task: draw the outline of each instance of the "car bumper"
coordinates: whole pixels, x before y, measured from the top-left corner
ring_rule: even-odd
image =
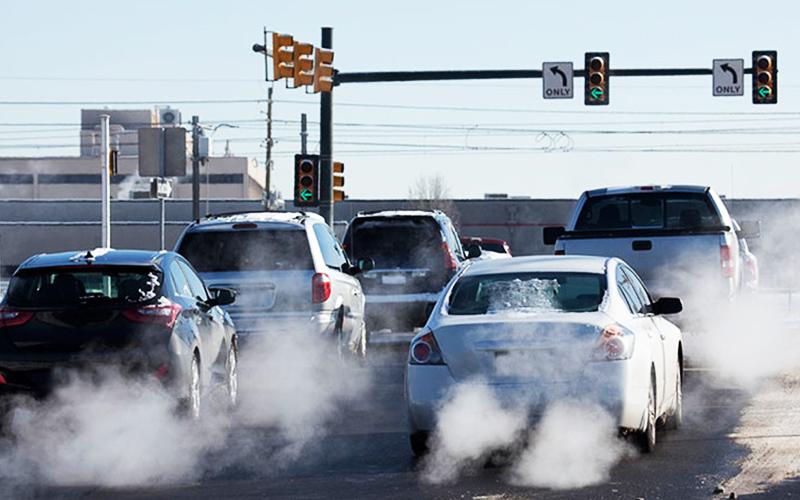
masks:
[[[438,293],[416,293],[414,294],[390,295],[366,295],[366,306],[365,315],[368,328],[371,332],[383,329],[389,329],[395,331],[411,331],[416,327],[422,327],[427,320],[428,314],[438,298]]]
[[[493,391],[501,405],[510,408],[522,408],[527,411],[532,425],[538,420],[550,404],[560,400],[577,400],[597,404],[607,410],[620,428],[631,429],[643,429],[645,425],[644,417],[648,398],[648,377],[635,377],[639,370],[634,370],[630,360],[589,363],[577,379],[566,382],[538,382],[522,381],[518,383],[497,383],[482,381],[465,382],[486,385]],[[437,412],[448,399],[457,383],[446,365],[430,366],[408,364],[406,372],[405,390],[410,432],[423,431],[431,432],[435,429]]]
[[[276,335],[304,333],[325,336],[333,336],[338,319],[336,311],[325,311],[309,312],[293,312],[262,314],[244,314],[232,316],[239,342],[243,343]]]

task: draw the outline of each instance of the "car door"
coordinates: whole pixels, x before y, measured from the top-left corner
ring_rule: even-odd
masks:
[[[360,333],[360,326],[363,319],[364,305],[364,299],[359,281],[345,271],[349,268],[349,262],[343,250],[328,226],[324,224],[318,223],[313,226],[314,231],[323,259],[331,277],[332,295],[340,297],[345,313],[343,320],[343,331],[351,335],[351,341]]]
[[[200,330],[201,344],[201,353],[204,357],[204,362],[207,364],[215,361],[218,357],[224,337],[224,318],[220,309],[216,307],[209,308],[202,306],[209,301],[210,297],[206,288],[201,279],[190,265],[182,259],[177,261],[180,268],[184,274],[193,295],[196,300],[197,307],[202,320],[200,323],[202,326]]]
[[[657,400],[657,409],[662,407],[665,400],[665,384],[664,361],[665,357],[664,340],[653,322],[652,316],[646,308],[648,301],[637,293],[632,277],[633,273],[626,267],[621,265],[616,268],[617,278],[617,285],[623,297],[628,304],[632,315],[633,324],[638,334],[646,337],[649,341],[651,349],[652,362],[655,369]]]
[[[679,334],[677,328],[663,317],[650,314],[649,315],[662,341],[663,349],[664,377],[665,389],[663,393],[665,397],[661,399],[665,403],[673,398],[676,385],[675,383],[678,367],[677,363],[678,355]],[[637,294],[644,301],[646,306],[652,306],[652,300],[643,282],[632,269],[626,267],[625,271],[629,276],[631,282]]]

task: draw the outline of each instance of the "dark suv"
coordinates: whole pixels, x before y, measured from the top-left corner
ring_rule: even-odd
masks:
[[[426,322],[430,307],[436,302],[438,294],[468,257],[462,247],[457,233],[449,217],[441,211],[413,210],[361,212],[349,223],[343,245],[352,262],[360,262],[365,269],[373,268],[359,276],[367,301],[367,330],[372,332],[384,329],[395,331],[410,331]],[[470,258],[479,255],[480,249],[471,250]]]
[[[202,408],[201,397],[211,388],[223,389],[231,406],[237,402],[237,361],[236,336],[232,320],[219,306],[232,303],[235,297],[229,289],[208,289],[188,262],[176,253],[132,250],[95,249],[86,251],[36,255],[22,263],[11,278],[7,293],[0,305],[0,393],[24,392],[37,396],[46,396],[63,377],[63,369],[94,370],[107,365],[120,368],[126,373],[150,374],[172,389],[191,417],[199,417]]]

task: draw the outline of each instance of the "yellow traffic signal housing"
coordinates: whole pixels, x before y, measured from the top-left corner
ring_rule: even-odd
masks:
[[[313,45],[307,43],[295,42],[293,52],[294,59],[293,64],[293,71],[294,87],[296,87],[313,84],[314,76],[314,61],[312,55],[314,51]]]
[[[272,38],[273,80],[277,81],[284,78],[291,78],[293,75],[293,48],[294,44],[293,37],[287,34],[273,33]]]
[[[609,53],[605,52],[589,52],[585,54],[585,80],[584,84],[585,92],[585,105],[609,105]]]
[[[321,92],[330,92],[333,87],[333,74],[334,76],[333,60],[334,54],[332,50],[315,48],[313,88],[314,93]]]
[[[345,184],[344,173],[344,164],[341,162],[333,162],[333,201],[343,201],[346,197],[345,192],[343,188]]]
[[[777,51],[753,51],[752,55],[753,65],[752,72],[753,76],[752,85],[752,99],[754,104],[777,104]]]

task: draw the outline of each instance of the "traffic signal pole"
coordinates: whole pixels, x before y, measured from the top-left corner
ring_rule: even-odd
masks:
[[[334,221],[333,202],[333,170],[332,166],[333,158],[333,128],[332,117],[333,111],[332,92],[320,92],[320,184],[319,213],[332,229]],[[321,32],[321,48],[332,50],[332,27],[322,27]]]

